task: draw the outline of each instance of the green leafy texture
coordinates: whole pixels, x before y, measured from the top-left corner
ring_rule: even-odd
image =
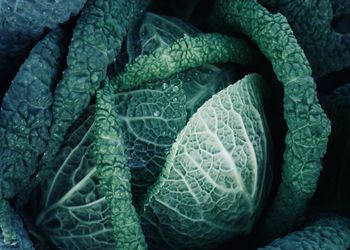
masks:
[[[232,72],[213,65],[208,64],[175,75],[162,81],[148,83],[143,87],[130,90],[116,94],[118,114],[123,122],[125,134],[125,141],[128,157],[128,163],[132,171],[133,195],[138,196],[144,194],[147,187],[155,181],[165,162],[166,155],[177,135],[185,125],[186,121],[185,104],[188,118],[208,99],[219,90],[226,86],[229,82],[233,82]],[[161,16],[152,13],[146,12],[140,20],[128,32],[126,47],[130,63],[139,55],[148,55],[158,48],[167,48],[184,34],[191,35],[197,34],[198,30],[176,18]]]
[[[284,154],[284,162],[282,172],[282,181],[279,187],[277,195],[262,224],[260,231],[265,239],[273,238],[290,230],[301,220],[308,200],[313,194],[316,188],[316,184],[322,167],[319,159],[325,154],[330,127],[330,123],[318,102],[315,89],[315,84],[311,75],[311,69],[302,49],[298,44],[288,23],[286,18],[280,14],[271,14],[254,0],[245,1],[241,0],[218,0],[215,7],[218,14],[230,25],[237,30],[241,31],[250,37],[258,46],[264,55],[271,61],[275,74],[284,87],[284,116],[288,127],[288,131],[285,139],[286,147]]]
[[[301,250],[320,249],[345,250],[349,249],[350,245],[350,221],[348,218],[340,217],[329,217],[320,219],[311,225],[306,227],[302,231],[293,232],[282,238],[277,239],[267,246],[259,249],[272,250],[293,250],[297,249]]]
[[[333,14],[332,1],[328,0],[313,0],[309,1],[299,0],[288,1],[266,0],[259,0],[274,12],[278,12],[284,15],[287,19],[294,33],[305,53],[309,61],[313,71],[313,76],[320,77],[331,72],[340,70],[350,65],[350,36],[347,34],[341,34],[334,30],[331,24],[333,19],[337,15],[345,14],[348,10],[339,6],[340,1],[336,1],[336,10]],[[347,1],[343,1],[342,5],[348,4]]]
[[[221,91],[210,99],[193,115],[188,123],[178,136],[172,147],[160,176],[147,195],[141,216],[147,242],[152,249],[205,249],[215,246],[232,237],[248,233],[252,228],[268,191],[269,176],[267,175],[269,162],[269,135],[261,100],[263,80],[257,75],[248,75],[242,80]]]
[[[137,198],[145,193],[146,189],[156,180],[165,162],[168,151],[188,119],[202,104],[232,79],[228,72],[212,65],[207,65],[184,72],[162,81],[155,82],[151,82],[141,88],[138,88],[116,94],[117,111],[118,115],[122,122],[128,158],[128,163],[132,172],[132,177],[133,193]]]
[[[83,12],[75,28],[72,39],[67,59],[67,68],[64,73],[63,78],[58,85],[55,94],[55,98],[53,106],[53,122],[50,132],[50,138],[48,151],[44,155],[39,173],[28,189],[30,191],[42,180],[46,177],[49,172],[49,168],[50,162],[56,155],[68,129],[88,105],[91,98],[99,86],[101,80],[105,79],[108,64],[111,63],[120,49],[122,41],[128,27],[148,5],[149,1],[133,0],[134,1],[96,0],[89,0],[84,8]]]
[[[0,112],[0,136],[1,140],[0,151],[0,199],[9,199],[14,197],[18,193],[29,183],[30,177],[38,167],[38,158],[45,150],[47,145],[49,130],[52,118],[51,106],[53,101],[51,90],[57,79],[59,73],[60,63],[64,54],[63,41],[63,34],[61,30],[57,30],[50,33],[33,48],[29,56],[17,74],[3,100]],[[14,233],[9,227],[7,216],[0,216],[0,227],[7,242],[14,237]],[[8,203],[1,200],[1,214],[6,214]]]
[[[157,49],[170,47],[176,41],[185,35],[194,36],[200,33],[196,28],[188,24],[177,18],[157,15],[150,12],[146,12],[136,25],[128,32],[126,47],[130,64],[140,55],[148,55]],[[234,65],[230,65],[230,70],[210,64],[204,64],[202,66],[183,72],[170,79],[180,78],[182,82],[182,87],[186,95],[187,121],[195,111],[208,99],[214,94],[225,87],[230,83],[238,81],[240,79]],[[167,87],[169,79],[164,79],[164,85]]]
[[[258,53],[249,43],[244,40],[230,37],[216,33],[212,34],[200,34],[194,37],[191,37],[185,34],[183,38],[177,40],[169,47],[157,49],[150,54],[138,56],[132,64],[126,64],[125,71],[112,80],[112,84],[114,84],[116,88],[123,89],[136,86],[146,81],[153,81],[167,78],[176,73],[192,68],[200,66],[206,63],[214,63],[235,62],[245,64],[252,64]]]
[[[133,193],[137,197],[144,194],[148,186],[156,180],[162,167],[163,167],[167,153],[179,133],[186,123],[186,97],[182,89],[183,79],[177,76],[161,82],[153,82],[136,89],[118,93],[115,95],[117,104],[116,109],[121,123],[125,141],[126,151],[128,158],[128,164],[132,172]]]
[[[187,23],[186,23],[179,19],[174,17],[158,15],[150,12],[145,12],[129,30],[127,36],[125,44],[126,44],[124,53],[120,53],[116,59],[115,63],[112,64],[108,73],[110,79],[124,69],[125,64],[133,62],[138,55],[147,55],[159,48],[169,47],[172,43],[186,34],[192,36],[200,32],[199,30]]]
[[[101,191],[104,195],[111,212],[111,218],[114,229],[115,238],[117,242],[116,249],[148,249],[141,228],[139,217],[132,203],[131,183],[130,185],[131,175],[130,170],[127,165],[127,157],[125,153],[125,147],[119,118],[115,109],[115,100],[112,88],[107,81],[102,89],[98,91],[96,97],[95,132],[95,142],[93,151],[96,162],[96,169]]]
[[[158,15],[150,12],[146,12],[143,16],[135,26],[128,33],[127,40],[127,51],[129,59],[129,63],[133,62],[137,56],[142,55],[148,55],[152,53],[156,49],[168,47],[178,39],[182,37],[186,34],[190,36],[193,36],[201,32],[189,24],[184,22],[180,19],[172,17]]]
[[[321,174],[316,193],[313,202],[318,207],[326,207],[344,212],[345,211],[349,211],[350,205],[350,196],[348,190],[350,189],[350,185],[348,179],[350,175],[350,84],[345,84],[335,90],[327,96],[321,99],[321,104],[332,123],[332,131],[329,140],[327,152],[324,158],[325,167]]]
[[[73,131],[66,139],[53,165],[52,175],[40,188],[44,202],[40,207],[38,214],[37,226],[46,232],[48,236],[55,245],[63,249],[95,249],[99,246],[103,249],[111,249],[114,243],[110,214],[105,201],[97,188],[98,184],[94,160],[91,154],[92,132],[92,111],[85,110],[86,117],[76,123],[69,131]],[[182,83],[180,79],[175,78],[167,80],[164,86],[164,81],[141,86],[143,87],[115,94],[116,109],[123,128],[123,135],[125,139],[126,155],[128,155],[128,164],[131,168],[133,191],[138,196],[144,193],[148,185],[154,181],[165,161],[166,155],[180,130],[185,126],[186,120],[185,96],[181,88]],[[84,234],[85,228],[89,228],[88,233]]]
[[[74,125],[75,129],[68,135],[59,153],[53,162],[52,175],[40,185],[41,199],[41,203],[36,216],[36,226],[40,228],[46,234],[43,236],[50,239],[52,243],[60,249],[69,249],[76,250],[85,249],[89,250],[100,249],[115,249],[115,239],[113,236],[113,229],[111,221],[110,212],[103,194],[99,192],[99,183],[96,172],[96,162],[92,150],[94,138],[94,108],[89,107],[89,109],[85,110],[86,116],[84,119],[76,121],[78,125]]]
[[[2,143],[0,147],[0,178],[1,182],[0,189],[1,196],[7,198],[11,198],[16,194],[28,183],[30,175],[33,174],[38,164],[38,156],[43,153],[47,146],[48,134],[48,130],[51,124],[52,116],[51,107],[53,100],[51,90],[57,79],[59,72],[60,64],[64,50],[63,41],[63,34],[61,30],[57,30],[52,32],[48,35],[32,49],[31,53],[12,82],[11,86],[3,100],[1,108],[0,119],[0,136],[2,139]]]
[[[0,215],[8,217],[11,224],[14,229],[16,236],[16,237],[19,240],[15,243],[17,244],[8,245],[5,241],[4,243],[4,238],[0,238],[0,249],[3,250],[34,250],[33,244],[32,243],[29,238],[28,234],[25,229],[23,225],[22,221],[19,215],[17,215],[15,211],[12,208],[8,207],[9,208],[6,214],[7,215]]]
[[[0,80],[7,76],[9,70],[17,69],[17,65],[27,53],[33,44],[40,40],[44,34],[46,29],[52,29],[56,28],[58,24],[66,22],[72,15],[76,15],[83,7],[86,1],[86,0],[65,1],[61,0],[57,1],[47,0],[2,0],[0,6],[0,75]]]
[[[239,74],[235,70],[233,64],[229,70],[222,67],[218,67],[210,64],[206,64],[194,69],[188,70],[184,72],[179,74],[182,79],[182,87],[185,93],[186,97],[186,101],[187,121],[192,116],[203,103],[220,90],[227,86],[231,83],[235,82],[239,80]]]

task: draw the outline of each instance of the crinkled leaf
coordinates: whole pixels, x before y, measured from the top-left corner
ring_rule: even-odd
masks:
[[[331,72],[340,70],[350,65],[350,38],[349,34],[342,34],[336,31],[332,26],[332,22],[335,18],[344,14],[349,14],[349,8],[350,4],[348,0],[316,0],[309,1],[299,0],[287,1],[265,0],[259,0],[273,12],[278,12],[284,15],[288,20],[294,34],[308,59],[313,70],[313,77],[321,77]]]
[[[48,0],[2,0],[0,4],[0,34],[0,78],[3,80],[7,78],[9,73],[17,68],[18,64],[30,49],[32,45],[36,43],[44,34],[46,29],[52,29],[57,28],[58,24],[66,22],[72,15],[76,15],[83,7],[86,1],[87,0],[76,0],[72,1],[58,0],[54,1]]]
[[[33,48],[29,56],[12,82],[11,86],[3,100],[0,113],[0,136],[1,140],[0,151],[0,196],[7,198],[11,198],[21,190],[29,181],[30,177],[34,172],[38,166],[38,157],[46,150],[49,133],[48,131],[51,125],[52,115],[51,107],[53,101],[52,90],[57,80],[64,50],[63,34],[61,30],[57,30],[50,33]]]
[[[131,91],[117,94],[117,103],[121,103],[118,113],[123,117],[126,133],[126,142],[129,160],[129,165],[132,169],[133,175],[134,194],[143,194],[147,186],[155,181],[165,161],[165,156],[171,145],[175,140],[177,134],[185,125],[183,104],[185,98],[187,114],[187,120],[204,102],[230,82],[234,82],[237,77],[232,71],[212,65],[207,64],[200,67],[183,72],[160,82],[148,82],[146,93],[142,93],[138,88],[135,92]],[[147,12],[128,33],[127,48],[130,63],[139,55],[148,55],[156,49],[169,47],[178,39],[186,34],[191,36],[200,32],[193,27],[177,18],[162,16]],[[138,106],[137,114],[131,114],[133,109]],[[132,102],[128,101],[131,94],[133,97]],[[130,114],[132,119],[128,121]],[[131,107],[126,106],[131,103]],[[149,101],[145,102],[146,97]]]
[[[182,89],[182,82],[180,78],[174,77],[163,82],[151,83],[144,87],[116,94],[117,112],[121,120],[124,134],[129,166],[132,172],[132,182],[135,194],[143,194],[148,186],[156,180],[161,169],[164,164],[167,153],[179,132],[185,126],[186,120],[186,110],[185,108],[186,98]]]
[[[132,203],[132,198],[131,185],[130,181],[131,177],[130,169],[127,165],[127,156],[125,153],[125,147],[120,118],[117,114],[115,106],[115,99],[113,93],[113,89],[109,82],[105,82],[103,88],[97,91],[96,98],[96,110],[94,122],[94,131],[95,137],[93,149],[93,155],[96,162],[96,171],[100,185],[100,190],[104,195],[111,214],[111,219],[114,231],[114,236],[116,240],[116,249],[136,249],[138,250],[147,249],[147,247],[140,223],[140,220],[135,208]]]
[[[115,88],[122,89],[134,87],[148,81],[162,80],[185,70],[201,66],[208,63],[222,63],[233,62],[241,64],[252,64],[255,57],[260,55],[250,43],[243,39],[236,38],[216,33],[209,33],[205,34],[201,34],[191,37],[185,34],[184,37],[177,40],[168,47],[161,47],[155,50],[150,55],[140,55],[131,63],[127,64],[124,70],[116,77],[111,80]]]
[[[330,249],[345,250],[349,249],[350,245],[350,219],[343,217],[329,217],[320,219],[311,225],[306,227],[300,231],[290,233],[282,238],[279,238],[275,240],[267,246],[263,248],[258,248],[261,250],[293,250],[298,249],[302,250],[315,249]]]
[[[314,194],[318,178],[322,168],[321,159],[325,155],[330,129],[330,123],[318,101],[314,81],[311,75],[311,69],[304,53],[293,33],[286,18],[280,14],[272,14],[255,0],[217,0],[215,9],[218,13],[232,29],[242,31],[256,43],[264,55],[270,60],[278,80],[284,85],[284,116],[288,129],[285,141],[286,147],[284,154],[284,162],[282,170],[282,180],[279,186],[277,195],[260,228],[260,235],[265,240],[270,240],[279,235],[287,232],[297,226],[303,218],[303,214],[306,208],[308,199]]]
[[[58,152],[66,134],[68,129],[88,105],[92,96],[98,88],[101,81],[106,77],[107,67],[113,60],[119,51],[128,26],[136,19],[147,6],[149,2],[148,0],[144,1],[136,0],[131,1],[99,0],[89,0],[85,6],[82,14],[74,30],[67,58],[67,68],[63,74],[63,78],[56,87],[53,107],[53,123],[50,129],[50,137],[48,149],[45,153],[41,162],[39,173],[28,188],[28,193],[41,181],[45,178],[50,171],[50,163]],[[26,198],[24,193],[22,200]]]
[[[36,224],[56,246],[62,249],[115,249],[115,240],[112,233],[113,229],[110,219],[110,212],[104,197],[99,191],[99,184],[96,172],[95,160],[92,154],[92,144],[94,139],[93,130],[93,115],[90,115],[73,131],[67,139],[60,152],[53,163],[54,174],[46,181],[42,184],[40,189],[42,194],[41,209],[36,216]]]
[[[78,122],[71,134],[67,137],[62,149],[54,162],[52,175],[41,188],[43,204],[38,212],[37,226],[47,233],[54,244],[64,249],[99,249],[95,247],[111,249],[115,243],[112,231],[111,218],[105,200],[99,191],[94,159],[91,154],[92,140],[92,126],[93,114],[92,110],[84,112],[92,114]],[[169,84],[164,88],[163,83],[151,84],[152,88],[143,88],[127,91],[116,95],[116,108],[123,127],[122,131],[127,150],[126,155],[130,155],[128,162],[132,172],[134,189],[136,195],[144,192],[148,184],[154,181],[164,162],[168,150],[186,121],[185,97],[180,85],[181,80],[172,80],[173,85]],[[141,161],[146,165],[139,165]]]
[[[268,192],[267,185],[271,176],[267,176],[269,165],[269,134],[264,114],[261,96],[263,87],[262,78],[257,75],[249,75],[242,80],[219,92],[201,106],[178,136],[170,151],[165,165],[159,178],[148,192],[143,209],[141,213],[143,226],[148,244],[153,249],[204,249],[212,247],[232,237],[248,233],[252,228],[262,205],[265,196]]]

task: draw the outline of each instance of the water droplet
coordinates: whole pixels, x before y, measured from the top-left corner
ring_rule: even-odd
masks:
[[[90,78],[93,83],[94,83],[98,82],[100,77],[99,78],[99,73],[98,72],[94,72],[94,74],[93,72]]]
[[[173,98],[173,102],[177,102],[177,98],[175,98],[177,97]]]
[[[156,111],[152,114],[156,117],[157,117],[161,114],[160,113],[158,110]]]
[[[174,86],[173,88],[173,92],[177,92],[179,89],[179,87],[178,86]]]
[[[165,90],[168,86],[168,84],[164,82],[162,85],[162,89]]]

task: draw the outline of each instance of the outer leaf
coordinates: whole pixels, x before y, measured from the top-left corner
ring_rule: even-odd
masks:
[[[92,153],[92,144],[94,139],[93,124],[94,119],[92,110],[86,110],[86,113],[91,113],[80,124],[67,138],[59,154],[53,163],[54,174],[42,184],[40,190],[42,194],[42,202],[40,210],[37,215],[36,224],[57,247],[61,249],[102,249],[115,249],[115,239],[113,236],[113,230],[110,218],[110,211],[104,197],[99,191],[99,184],[96,172],[96,163]]]
[[[12,208],[11,209],[10,207],[5,216],[9,218],[10,223],[14,229],[14,231],[16,235],[17,240],[16,244],[10,245],[3,241],[5,239],[1,238],[0,239],[0,249],[3,250],[34,250],[33,246],[24,227],[21,219]]]
[[[221,91],[209,100],[194,114],[173,145],[164,167],[158,180],[150,190],[146,198],[141,216],[146,238],[151,248],[158,249],[204,249],[212,247],[234,236],[241,235],[249,232],[253,226],[262,204],[263,198],[269,191],[265,189],[268,182],[266,175],[269,161],[268,134],[261,98],[262,86],[262,79],[256,75],[250,75]]]
[[[284,163],[282,173],[282,182],[279,187],[277,196],[264,222],[260,231],[265,239],[281,234],[290,230],[299,222],[303,215],[307,201],[313,194],[316,188],[316,184],[322,167],[319,159],[325,154],[330,127],[330,123],[318,102],[315,89],[315,84],[311,76],[311,69],[303,52],[296,40],[286,18],[279,14],[271,14],[254,0],[245,1],[241,0],[217,0],[216,5],[217,10],[227,23],[234,28],[242,31],[250,37],[258,46],[262,52],[271,62],[278,80],[282,82],[285,94],[284,101],[284,115],[288,128],[286,139],[286,149],[284,155]]]
[[[27,53],[30,49],[32,45],[36,43],[44,34],[46,29],[52,29],[56,28],[58,24],[66,22],[72,15],[76,15],[83,7],[86,1],[87,0],[76,0],[72,1],[58,0],[54,1],[48,0],[2,0],[0,3],[0,31],[1,35],[0,40],[0,79],[7,77],[8,71],[10,71],[17,68],[17,65]]]
[[[321,219],[310,226],[306,227],[302,230],[297,232],[293,232],[282,238],[274,240],[271,244],[263,248],[258,249],[273,250],[290,250],[301,249],[299,250],[322,249],[347,250],[350,246],[350,221],[348,218],[336,217],[330,217]]]
[[[111,81],[117,88],[123,89],[136,86],[146,81],[152,81],[165,79],[176,73],[192,68],[200,66],[206,63],[214,63],[235,62],[245,64],[251,64],[258,53],[254,49],[250,44],[243,40],[213,33],[214,34],[200,34],[195,37],[184,36],[184,38],[179,39],[169,47],[157,49],[149,55],[141,56],[137,57],[133,63],[126,65],[125,71]]]
[[[93,127],[92,127],[94,111],[85,110],[86,117],[76,122],[75,129],[71,129],[72,133],[67,137],[60,152],[54,161],[52,174],[40,188],[43,202],[38,212],[37,226],[42,229],[56,246],[63,249],[112,249],[115,243],[112,231],[111,216],[105,200],[99,191],[94,158],[92,156]],[[132,172],[132,183],[137,194],[144,193],[147,185],[153,182],[164,163],[167,152],[177,135],[185,124],[185,98],[180,85],[182,81],[173,79],[169,81],[165,88],[163,82],[149,84],[152,88],[148,86],[116,94],[115,98],[118,115],[123,127],[123,132],[128,157],[128,163]],[[154,116],[155,111],[159,111],[159,116]]]
[[[334,0],[312,0],[308,1],[300,0],[287,1],[265,0],[258,1],[265,4],[271,9],[284,15],[287,19],[301,47],[303,48],[313,70],[313,76],[320,77],[331,72],[340,70],[350,65],[350,34],[341,34],[333,29],[332,24],[334,17],[348,12],[349,0],[342,1]]]
[[[115,238],[117,242],[116,249],[137,249],[139,250],[147,248],[141,227],[138,215],[132,203],[132,197],[130,180],[131,176],[130,170],[127,166],[127,157],[125,153],[125,147],[119,118],[115,110],[115,100],[113,94],[113,89],[107,82],[104,87],[97,92],[97,99],[95,119],[95,130],[96,138],[93,153],[96,160],[96,168],[101,190],[105,197],[111,212],[111,218],[114,229]]]
[[[49,172],[49,163],[56,155],[68,129],[88,105],[91,97],[97,89],[101,80],[105,78],[108,63],[111,63],[120,49],[122,41],[128,27],[148,5],[149,1],[133,0],[134,1],[126,0],[119,1],[111,0],[89,0],[86,5],[74,31],[67,60],[68,67],[64,73],[63,78],[57,86],[53,108],[54,119],[50,132],[49,148],[43,158],[40,171],[37,177],[31,185],[29,191],[45,178]]]
[[[45,151],[48,139],[48,130],[51,124],[52,116],[51,107],[53,100],[51,91],[59,75],[60,62],[64,51],[63,44],[63,34],[60,29],[51,33],[34,47],[29,56],[12,82],[11,86],[2,102],[0,117],[0,137],[2,142],[0,146],[0,195],[6,198],[11,198],[16,194],[28,183],[30,176],[37,168],[39,155]]]
[[[34,173],[38,166],[38,158],[46,149],[48,138],[48,130],[51,124],[52,113],[51,112],[52,98],[51,89],[55,83],[59,72],[61,58],[64,52],[63,45],[63,35],[61,30],[57,30],[50,33],[34,47],[29,56],[12,82],[11,86],[3,100],[0,113],[0,137],[1,141],[0,150],[0,200],[12,198],[19,192],[29,183],[30,176]],[[0,227],[5,237],[5,242],[13,240],[15,236],[14,232],[11,228],[9,220],[6,214],[8,203],[1,200],[0,213]]]

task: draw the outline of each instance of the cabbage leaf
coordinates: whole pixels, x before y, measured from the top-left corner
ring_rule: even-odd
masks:
[[[165,165],[158,179],[148,192],[141,214],[142,222],[147,242],[152,249],[164,249],[165,245],[168,249],[206,249],[232,237],[247,234],[252,228],[262,206],[263,201],[268,193],[269,174],[269,133],[264,114],[262,99],[263,89],[263,82],[261,77],[253,74],[219,92],[201,106],[178,136],[170,151]]]
[[[258,46],[262,53],[270,60],[277,79],[284,85],[284,118],[288,127],[285,143],[284,162],[281,175],[282,180],[278,188],[278,192],[266,216],[260,226],[259,233],[264,240],[272,239],[277,236],[285,233],[301,223],[308,201],[315,192],[318,178],[322,169],[321,160],[325,153],[330,132],[330,122],[325,114],[318,101],[315,83],[311,75],[312,71],[305,55],[298,43],[286,18],[280,14],[272,14],[255,0],[244,1],[240,0],[217,0],[215,10],[233,30],[242,32],[252,39]]]
[[[330,249],[345,250],[349,249],[350,245],[350,221],[348,218],[336,216],[331,217],[327,216],[322,218],[310,225],[299,231],[290,233],[282,238],[277,238],[271,243],[267,246],[263,248],[259,248],[259,250],[293,250],[297,249],[301,250],[318,249]]]
[[[51,125],[52,115],[51,107],[53,102],[52,90],[59,76],[59,71],[64,53],[63,30],[57,29],[49,34],[33,48],[29,56],[22,66],[12,82],[10,88],[3,99],[0,112],[0,136],[1,140],[0,149],[0,227],[4,238],[5,244],[15,240],[15,236],[14,232],[11,228],[9,218],[7,214],[9,204],[6,199],[10,199],[23,190],[26,185],[28,185],[32,174],[34,174],[38,167],[39,158],[46,149],[49,135],[49,129]]]
[[[119,52],[122,41],[130,24],[136,19],[147,6],[150,1],[145,1],[135,0],[131,1],[97,0],[89,0],[86,4],[82,13],[74,30],[67,58],[67,68],[63,73],[63,77],[57,86],[54,96],[53,111],[53,121],[50,131],[50,138],[48,148],[43,157],[40,163],[40,168],[38,174],[28,187],[26,193],[21,194],[19,201],[21,202],[25,201],[29,193],[47,176],[50,171],[50,163],[54,158],[58,152],[66,134],[68,129],[89,104],[91,98],[99,87],[100,83],[106,76],[108,66]]]
[[[17,69],[18,65],[27,54],[31,47],[42,38],[45,34],[46,29],[53,30],[60,24],[66,22],[72,15],[77,15],[84,5],[87,0],[76,0],[72,1],[58,0],[54,1],[48,0],[2,0],[0,3],[0,59],[0,79],[2,80],[2,84],[6,84],[7,78],[11,77],[13,71]]]

